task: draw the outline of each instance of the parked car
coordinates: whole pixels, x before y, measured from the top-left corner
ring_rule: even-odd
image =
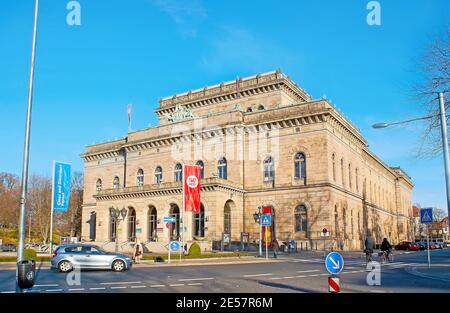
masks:
[[[415,243],[419,246],[420,250],[425,250],[426,248],[426,244],[423,242],[420,241]]]
[[[117,272],[121,272],[130,269],[132,266],[132,261],[129,256],[122,254],[108,252],[97,246],[86,244],[68,244],[59,246],[54,252],[51,261],[51,267],[57,269],[61,272],[67,272],[71,271],[75,268],[84,269],[109,269]]]
[[[416,243],[407,241],[404,241],[398,244],[394,247],[397,250],[408,250],[416,251],[420,250],[420,246]]]
[[[17,251],[17,247],[13,244],[3,244],[1,245],[0,246],[0,252],[15,252]]]

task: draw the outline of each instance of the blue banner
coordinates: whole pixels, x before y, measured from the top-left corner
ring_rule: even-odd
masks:
[[[70,197],[71,171],[71,167],[70,164],[63,163],[59,162],[54,162],[54,167],[53,171],[54,175],[53,180],[53,210],[61,212],[65,212],[68,210]]]

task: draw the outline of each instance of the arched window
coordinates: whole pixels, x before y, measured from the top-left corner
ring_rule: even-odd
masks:
[[[343,186],[345,186],[345,182],[344,167],[344,161],[342,157],[340,161],[341,173],[341,182]]]
[[[113,181],[113,189],[117,189],[121,186],[120,185],[119,177],[116,176]]]
[[[224,233],[231,234],[231,226],[232,228],[231,221],[231,211],[232,206],[234,209],[235,205],[234,202],[232,200],[228,200],[225,205],[224,208]]]
[[[96,184],[96,191],[101,191],[102,189],[102,181],[101,179],[97,179]]]
[[[250,107],[248,107],[246,111],[247,112],[251,112],[254,110]]]
[[[200,160],[195,163],[197,164],[195,165],[200,166],[200,178],[203,179],[204,177],[204,162]]]
[[[300,152],[299,152],[297,153],[296,153],[294,161],[295,165],[295,178],[304,180],[304,184],[306,181],[306,159],[304,153]]]
[[[218,162],[218,177],[222,179],[227,179],[227,161],[223,156]]]
[[[258,110],[263,110],[266,108],[262,105],[259,105],[258,108]]]
[[[305,205],[298,205],[295,209],[295,231],[298,232],[306,232],[307,230],[307,210]]]
[[[128,214],[128,241],[130,242],[134,242],[136,238],[136,213],[135,209],[131,208],[130,207]]]
[[[335,205],[334,210],[334,216],[335,222],[334,220],[335,224],[334,222],[335,226],[334,227],[335,229],[335,233],[337,238],[341,238],[340,237],[339,220],[338,209],[337,205]]]
[[[151,206],[148,211],[148,240],[151,241],[156,241],[157,233],[157,211],[155,207]]]
[[[155,182],[156,184],[160,184],[162,182],[163,178],[163,173],[162,168],[161,166],[157,166],[155,170]]]
[[[143,186],[144,182],[144,173],[143,169],[139,169],[137,173],[137,186]]]
[[[346,210],[347,211],[345,207],[342,210],[343,214],[342,212],[343,224],[343,231],[344,239],[348,239],[347,228],[347,214]]]
[[[355,179],[356,191],[359,192],[359,185],[358,168],[356,168],[355,171]]]
[[[205,233],[205,212],[203,204],[200,204],[200,210],[198,213],[194,213],[193,217],[194,221],[193,226],[194,224],[194,236],[200,237],[204,237]]]
[[[273,158],[270,156],[269,156],[265,158],[263,166],[264,166],[264,181],[273,181],[275,175],[274,162]]]
[[[175,167],[174,174],[175,172],[175,182],[181,182],[183,178],[182,177],[182,164],[178,163],[177,163]]]
[[[179,207],[175,204],[171,204],[170,215],[171,217],[175,218],[175,222],[170,229],[170,240],[179,240],[180,238],[180,211]]]
[[[336,181],[336,157],[334,153],[332,155],[332,173],[333,181]]]

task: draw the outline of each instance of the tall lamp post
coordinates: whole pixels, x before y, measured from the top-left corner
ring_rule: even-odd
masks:
[[[39,5],[39,1],[35,0],[34,13],[34,18],[32,40],[31,59],[29,77],[27,105],[26,117],[24,149],[22,169],[21,187],[20,206],[19,229],[19,236],[17,260],[19,262],[24,260],[24,256],[25,236],[26,232],[25,228],[26,212],[26,202],[28,178],[29,155],[30,139],[31,125],[32,103],[35,60],[35,53],[37,33],[38,9]],[[16,292],[21,292],[18,282],[18,267],[16,273]]]
[[[444,95],[443,91],[438,93],[439,105],[440,113],[436,115],[431,115],[398,122],[388,123],[376,123],[371,127],[378,129],[401,124],[408,123],[414,121],[429,119],[435,117],[439,116],[440,120],[442,141],[445,172],[446,189],[447,203],[447,211],[450,216],[450,166],[449,153],[448,140],[447,123],[446,118],[450,116],[446,115],[445,106]],[[450,218],[448,224],[450,228]]]
[[[125,207],[124,206],[121,210],[118,208],[111,207],[110,210],[110,217],[114,219],[116,225],[115,226],[115,250],[116,254],[118,251],[118,228],[119,222],[125,220],[126,214],[127,216],[127,211]],[[119,218],[122,217],[121,219]]]
[[[262,257],[262,225],[261,220],[262,212],[262,208],[263,207],[259,206],[257,211],[253,214],[254,219],[256,223],[259,223],[259,257]]]

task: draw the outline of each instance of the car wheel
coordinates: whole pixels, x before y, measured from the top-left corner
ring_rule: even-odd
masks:
[[[58,265],[58,269],[59,271],[64,273],[67,272],[71,271],[73,268],[72,264],[68,261],[61,261]]]
[[[125,270],[126,269],[124,261],[120,260],[115,260],[112,264],[112,270],[116,272],[121,272]]]

